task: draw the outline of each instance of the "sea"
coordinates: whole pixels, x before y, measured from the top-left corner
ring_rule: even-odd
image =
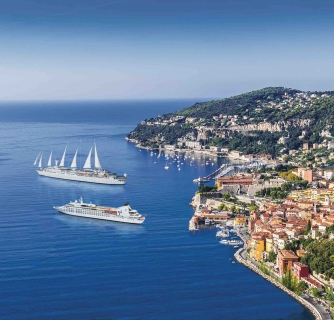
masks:
[[[0,107],[0,187],[0,319],[98,319],[102,320],[173,319],[281,319],[298,320],[313,319],[310,313],[292,298],[236,261],[233,256],[236,249],[219,243],[215,236],[216,228],[204,228],[195,233],[188,231],[188,223],[194,211],[189,204],[197,189],[194,179],[212,172],[226,159],[190,154],[185,158],[181,155],[180,168],[170,159],[166,161],[164,153],[141,150],[125,140],[126,135],[142,120],[190,106],[198,100],[182,100],[41,102],[1,102]],[[107,186],[59,180],[38,176],[33,165],[38,152],[42,152],[42,161],[45,166],[51,150],[55,159],[60,159],[67,145],[65,165],[69,165],[77,148],[79,153],[78,164],[83,164],[95,141],[102,166],[121,175],[127,173],[128,180],[125,186]],[[53,207],[81,198],[86,202],[110,206],[120,206],[127,202],[147,218],[143,225],[132,225],[61,215]],[[169,170],[163,169],[168,162]]]

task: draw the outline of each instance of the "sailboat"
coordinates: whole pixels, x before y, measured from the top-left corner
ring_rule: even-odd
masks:
[[[57,159],[54,166],[52,166],[52,158],[53,152],[51,151],[48,161],[47,167],[42,168],[42,153],[40,152],[35,160],[34,165],[38,164],[38,169],[36,170],[39,175],[42,176],[66,180],[78,181],[83,182],[115,185],[113,184],[121,185],[125,184],[127,177],[125,173],[123,176],[119,176],[116,174],[102,168],[99,158],[97,150],[96,143],[94,143],[89,152],[83,167],[83,169],[77,169],[77,163],[78,149],[76,150],[70,166],[69,168],[65,167],[65,162],[67,150],[67,146],[66,146],[61,159],[59,166]],[[92,167],[91,157],[94,149],[94,166]]]

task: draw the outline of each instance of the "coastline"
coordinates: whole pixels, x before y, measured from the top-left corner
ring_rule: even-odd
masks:
[[[205,149],[201,150],[193,149],[187,149],[173,148],[173,149],[161,147],[159,148],[146,147],[141,145],[138,141],[133,139],[129,139],[128,137],[124,138],[129,142],[134,144],[136,148],[153,151],[155,150],[161,152],[161,151],[168,152],[192,152],[201,154],[205,154],[211,156],[213,156],[219,158],[227,158],[231,160],[232,161],[241,161],[246,163],[249,161],[248,160],[242,157],[238,157],[230,155],[229,153],[221,152]]]
[[[240,263],[259,275],[263,278],[271,283],[292,297],[301,304],[309,310],[315,318],[317,320],[325,320],[326,318],[322,316],[320,312],[316,309],[316,307],[309,302],[304,299],[293,292],[274,279],[269,276],[265,274],[251,263],[246,260],[242,257],[242,254],[245,250],[245,248],[240,248],[234,255],[235,259]]]

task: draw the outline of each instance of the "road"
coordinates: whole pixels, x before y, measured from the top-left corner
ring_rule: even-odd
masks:
[[[332,318],[330,314],[325,310],[328,310],[327,307],[324,306],[319,303],[318,302],[316,299],[306,294],[302,294],[301,297],[305,300],[312,304],[319,312],[321,315],[323,320],[331,320]]]

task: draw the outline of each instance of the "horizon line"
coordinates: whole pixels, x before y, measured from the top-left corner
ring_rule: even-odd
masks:
[[[197,100],[195,99],[204,100],[219,100],[227,98],[225,97],[187,97],[181,98],[175,97],[177,98],[119,98],[97,99],[56,99],[58,100],[50,99],[42,99],[12,100],[1,100],[0,98],[0,103],[21,102],[98,102],[119,101],[131,101],[164,100]]]

